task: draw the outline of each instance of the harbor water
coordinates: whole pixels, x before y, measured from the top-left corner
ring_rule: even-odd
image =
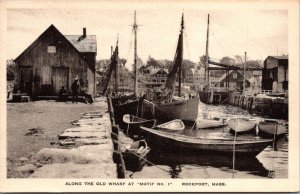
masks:
[[[159,150],[152,149],[148,155],[148,162],[141,171],[136,172],[126,171],[126,177],[135,179],[142,178],[200,178],[198,179],[207,178],[274,178],[288,178],[288,135],[285,135],[283,138],[279,139],[272,145],[264,149],[260,154],[255,157],[248,157],[248,156],[236,158],[233,166],[233,156],[225,156],[214,153],[207,153],[203,154],[197,153],[185,153],[175,154],[163,152]],[[256,115],[250,115],[247,111],[240,108],[229,105],[220,105],[216,106],[212,105],[207,105],[200,102],[199,109],[199,118],[212,118],[216,117],[220,118],[241,117],[253,117],[257,119],[261,119],[261,117]],[[189,136],[214,137],[235,137],[229,131],[228,125],[220,128],[204,129],[192,129],[194,126],[186,126],[186,129],[180,132],[176,132]],[[256,136],[256,134],[244,134],[242,135],[238,135],[237,138],[248,136]],[[288,123],[282,120],[280,121]]]

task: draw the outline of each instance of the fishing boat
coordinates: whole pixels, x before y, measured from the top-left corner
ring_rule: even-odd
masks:
[[[217,128],[226,126],[227,124],[224,119],[210,119],[198,118],[196,121],[197,130],[198,129],[204,129]]]
[[[239,118],[230,118],[227,122],[227,123],[230,128],[230,132],[233,133],[241,134],[246,133],[250,133],[254,131],[255,129],[256,123],[256,119],[245,117],[241,117]]]
[[[123,117],[123,122],[127,124],[127,126],[128,127],[124,128],[125,132],[126,133],[130,136],[133,137],[137,135],[139,136],[140,134],[140,126],[149,127],[153,127],[155,125],[156,121],[156,120],[153,119],[149,120],[145,119],[135,116],[127,114],[126,113]]]
[[[180,32],[173,66],[167,77],[165,84],[156,91],[154,93],[154,101],[152,102],[145,100],[143,102],[143,108],[142,115],[143,118],[148,117],[156,118],[162,121],[169,121],[175,119],[180,119],[186,122],[195,122],[198,115],[199,98],[185,99],[181,98],[181,83],[182,75],[183,53],[183,44],[184,22],[184,15],[182,14],[181,24],[181,28]],[[178,79],[178,98],[174,98],[174,94],[175,88],[176,76]]]
[[[134,68],[135,72],[134,81],[134,93],[129,95],[121,94],[118,93],[119,76],[118,67],[118,42],[117,40],[117,45],[114,52],[113,53],[111,59],[111,63],[108,70],[108,74],[107,79],[104,86],[103,94],[107,93],[107,89],[112,72],[114,71],[115,80],[114,93],[115,95],[111,97],[112,104],[114,111],[114,117],[116,124],[118,124],[120,128],[122,128],[126,127],[126,123],[123,122],[123,117],[125,114],[136,115],[140,115],[140,103],[143,99],[138,97],[138,89],[137,82],[138,84],[137,67],[137,33],[137,29],[138,25],[136,23],[136,11],[134,14],[134,22],[133,26],[135,42],[134,49],[135,49],[134,56]]]
[[[185,126],[183,122],[181,121],[183,120],[177,119],[170,121],[166,123],[161,124],[156,126],[155,129],[157,129],[169,131],[179,131],[184,130]]]
[[[151,150],[149,146],[148,148],[147,142],[144,140],[138,140],[140,141],[136,141],[131,144],[127,145],[122,151],[122,153],[125,164],[126,169],[133,171],[139,171],[142,169],[146,162],[147,155],[150,151]]]
[[[288,131],[286,125],[283,123],[277,122],[279,121],[269,119],[265,119],[264,121],[259,122],[258,127],[259,131],[259,135],[263,136],[267,136],[270,137],[274,136],[274,135],[278,137],[279,136],[284,136]]]
[[[147,142],[152,148],[156,147],[162,150],[169,152],[174,152],[178,153],[185,152],[196,152],[209,153],[216,152],[219,154],[232,155],[234,149],[236,155],[243,155],[256,156],[268,146],[272,144],[272,139],[258,139],[254,138],[240,139],[234,139],[234,137],[228,138],[215,138],[195,137],[189,136],[152,129],[151,128],[141,127],[145,136]]]

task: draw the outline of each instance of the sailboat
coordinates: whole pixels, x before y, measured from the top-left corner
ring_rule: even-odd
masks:
[[[183,45],[184,15],[182,14],[181,24],[181,28],[178,41],[174,62],[173,66],[170,72],[167,77],[166,84],[161,87],[154,95],[156,99],[152,102],[148,100],[143,100],[142,117],[147,118],[153,118],[158,119],[162,121],[168,121],[176,119],[180,119],[187,123],[188,122],[195,122],[197,118],[198,114],[198,110],[199,100],[198,98],[188,99],[181,98],[181,79],[182,75],[183,53]],[[178,78],[178,97],[174,97],[176,75]]]
[[[137,29],[138,25],[136,23],[136,13],[135,11],[134,18],[134,22],[133,27],[135,38],[135,45],[134,65],[135,69],[134,84],[134,94],[132,95],[122,95],[118,93],[119,72],[118,71],[118,40],[115,50],[112,55],[111,60],[110,68],[108,71],[108,78],[106,81],[103,93],[104,95],[106,92],[110,77],[114,69],[115,75],[115,79],[114,94],[111,98],[114,111],[114,116],[116,124],[117,124],[121,127],[119,128],[124,128],[128,125],[123,121],[123,116],[127,114],[135,116],[138,116],[140,112],[140,106],[139,105],[143,98],[138,99],[137,82],[137,78],[138,80],[137,73],[137,40],[136,42],[137,36]]]

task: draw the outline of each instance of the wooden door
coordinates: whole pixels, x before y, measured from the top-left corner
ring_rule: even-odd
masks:
[[[32,93],[32,89],[33,73],[33,68],[31,67],[22,67],[21,70],[21,89],[20,87],[21,92],[27,93],[29,95],[33,94]]]
[[[68,87],[69,79],[69,68],[67,67],[54,67],[52,68],[52,72],[53,90],[55,95],[58,95],[59,91],[63,85],[68,91],[69,85]]]

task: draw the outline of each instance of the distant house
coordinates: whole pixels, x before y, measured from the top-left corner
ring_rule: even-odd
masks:
[[[220,77],[217,79],[210,80],[210,84],[213,89],[217,91],[225,91],[228,89],[229,91],[242,90],[243,88],[243,79],[244,79],[243,75],[240,71],[236,70],[230,70],[228,73],[228,77],[226,73],[225,73]],[[228,85],[227,87],[227,83],[228,81]]]
[[[199,89],[204,82],[204,68],[201,68],[201,66],[196,66],[198,67],[187,69],[185,72],[185,85],[191,86],[192,88]]]
[[[264,67],[262,77],[262,89],[265,90],[271,90],[274,92],[280,92],[278,93],[286,92],[288,89],[288,56],[269,56],[265,59],[264,63]]]
[[[169,73],[167,69],[159,68],[149,68],[151,69],[147,69],[146,78],[147,79],[146,84],[147,87],[158,87],[162,85],[166,82],[168,74]]]
[[[69,90],[71,89],[71,85],[77,75],[80,81],[81,87],[86,89],[89,94],[96,95],[95,78],[95,68],[97,49],[96,35],[87,35],[86,28],[83,28],[83,33],[80,35],[64,35],[53,25],[52,25],[47,29],[27,48],[15,59],[18,74],[17,79],[18,90],[23,93],[27,93],[28,95],[41,96],[53,96],[58,95],[59,90],[63,86]]]

